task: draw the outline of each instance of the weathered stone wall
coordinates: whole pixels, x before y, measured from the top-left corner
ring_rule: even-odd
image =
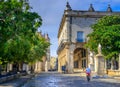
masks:
[[[65,48],[59,53],[58,60],[58,72],[62,72],[61,67],[66,64],[66,58],[67,60],[66,52],[66,48]]]
[[[92,18],[78,17],[72,17],[72,42],[76,42],[77,36],[77,31],[80,31],[84,32],[84,42],[88,34],[92,32],[92,29],[89,27],[96,22],[97,18]]]
[[[65,40],[63,41],[67,40],[67,32],[66,27],[67,29],[68,23],[66,21],[63,26],[63,27],[62,31],[58,40],[58,45],[60,45],[62,40]]]
[[[66,6],[66,8],[67,8],[64,13],[61,21],[59,30],[58,35],[58,41],[59,45],[58,49],[57,53],[58,51],[58,59],[59,65],[58,69],[60,69],[57,71],[60,71],[61,66],[65,64],[65,60],[67,62],[69,67],[68,68],[68,69],[71,73],[74,68],[73,64],[74,62],[74,53],[73,53],[76,48],[77,44],[77,43],[81,43],[79,45],[83,43],[83,44],[87,42],[87,35],[92,32],[91,25],[96,23],[96,21],[104,16],[109,15],[120,15],[120,12],[104,11],[93,11],[95,10],[89,11],[88,9],[88,11],[72,10],[68,2]],[[77,33],[78,31],[82,31],[84,36],[83,35],[84,42],[78,42],[76,41],[77,37]],[[94,57],[92,61],[92,64],[89,59],[90,59],[89,51],[86,49],[88,51],[87,54],[86,58],[85,58],[88,65],[88,60],[90,65],[91,63],[94,71]],[[66,46],[68,45],[68,47],[66,50]],[[64,43],[64,47],[62,47],[63,45]],[[82,47],[84,46],[80,47],[80,48],[84,48]]]

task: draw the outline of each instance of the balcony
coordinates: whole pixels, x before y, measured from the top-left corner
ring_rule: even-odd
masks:
[[[77,37],[76,42],[85,42],[84,39],[80,39],[78,38]]]

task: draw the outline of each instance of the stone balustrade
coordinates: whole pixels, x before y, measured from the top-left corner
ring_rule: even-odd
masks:
[[[120,76],[120,70],[107,70],[107,74],[111,76]]]

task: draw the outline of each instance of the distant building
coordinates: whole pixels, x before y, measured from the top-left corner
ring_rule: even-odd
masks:
[[[43,62],[40,61],[36,62],[35,65],[35,72],[47,71],[46,72],[50,69],[50,47],[48,47],[47,51],[45,56],[43,56],[42,61]],[[50,42],[50,38],[49,38],[48,34],[41,35],[43,34],[40,32],[38,32],[42,37],[46,39],[46,41]]]
[[[94,69],[94,56],[93,58],[90,56],[93,56],[91,52],[87,49],[84,46],[85,43],[87,43],[87,35],[92,32],[91,25],[96,23],[97,20],[104,16],[109,15],[120,15],[120,12],[113,12],[109,4],[108,7],[106,11],[95,11],[91,3],[89,9],[85,11],[86,10],[72,10],[72,9],[68,2],[67,1],[66,10],[65,8],[64,12],[60,25],[58,33],[58,46],[59,46],[57,51],[58,57],[58,71],[61,72],[62,72],[61,67],[65,65],[67,65],[66,66],[68,73],[73,73],[75,69],[83,69],[89,66]]]
[[[57,66],[58,68],[57,63],[57,58],[55,57],[51,57],[50,60],[50,70],[57,70]]]

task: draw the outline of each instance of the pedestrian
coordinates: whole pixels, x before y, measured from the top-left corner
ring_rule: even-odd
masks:
[[[91,73],[91,70],[88,66],[86,69],[86,74],[87,80],[89,83],[90,79]]]

